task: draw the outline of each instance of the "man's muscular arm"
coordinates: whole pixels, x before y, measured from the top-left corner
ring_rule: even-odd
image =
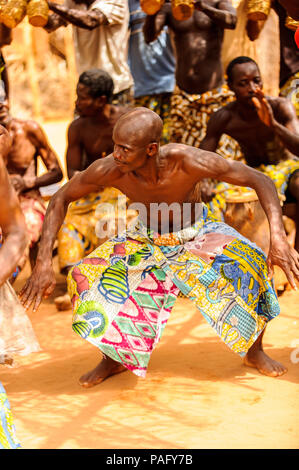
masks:
[[[226,182],[235,185],[252,187],[256,192],[268,220],[270,229],[270,247],[267,262],[270,275],[273,276],[273,265],[279,265],[284,271],[292,287],[296,289],[295,279],[299,282],[299,253],[290,246],[287,240],[284,228],[280,203],[275,185],[270,178],[261,172],[239,162],[231,160],[227,160],[212,152],[201,152],[200,150],[192,148],[187,165],[187,170],[192,178],[198,176],[199,180],[203,178],[211,178]]]
[[[230,114],[227,110],[222,108],[212,114],[207,126],[206,134],[200,145],[201,150],[206,150],[212,152],[216,152],[220,138],[225,131],[226,124],[230,118]]]
[[[237,22],[237,16],[235,8],[231,4],[230,0],[222,0],[218,3],[216,8],[209,5],[208,1],[202,0],[195,0],[194,3],[195,9],[203,12],[208,16],[217,24],[221,27],[225,29],[235,29]]]
[[[113,186],[114,180],[111,170],[111,159],[108,157],[102,160],[98,160],[89,166],[85,171],[78,173],[58,191],[54,195],[51,200],[47,209],[43,225],[39,249],[35,266],[30,277],[20,292],[21,301],[26,309],[34,302],[34,311],[36,311],[43,297],[49,297],[55,286],[55,277],[52,265],[52,250],[59,230],[65,217],[69,203],[89,194],[89,193],[98,191],[101,186]]]
[[[259,88],[256,92],[256,96],[252,98],[252,100],[256,108],[259,118],[266,125],[271,128],[290,152],[299,157],[299,122],[294,108],[291,102],[284,98],[279,98],[271,103],[264,95],[262,91]]]
[[[25,124],[26,138],[31,142],[35,149],[35,157],[40,156],[48,171],[40,176],[34,175],[31,167],[35,168],[35,163],[33,160],[23,176],[19,174],[14,174],[10,175],[11,181],[17,193],[21,193],[31,189],[37,189],[41,187],[50,185],[58,182],[62,179],[63,175],[57,156],[49,144],[46,136],[39,124],[33,121],[27,121]]]
[[[55,13],[48,15],[48,20],[46,25],[43,28],[49,33],[56,31],[56,30],[62,26],[64,26],[64,27],[68,25],[68,22],[66,21],[57,14]]]
[[[83,159],[83,149],[82,145],[80,141],[80,127],[78,124],[78,120],[74,120],[70,125],[68,129],[68,139],[66,155],[67,174],[69,179],[70,179],[77,173],[84,169],[82,165]]]
[[[159,35],[163,29],[167,24],[168,9],[170,12],[170,5],[163,5],[163,7],[156,14],[152,15],[147,15],[143,27],[143,31],[145,42],[148,44],[154,41]]]
[[[10,183],[9,178],[3,161],[1,149],[3,145],[2,141],[3,133],[0,137],[0,150],[1,154],[0,159],[0,202],[1,206],[0,215],[0,225],[3,236],[2,245],[0,248],[0,264],[1,268],[0,277],[0,286],[10,277],[14,270],[26,247],[28,239],[24,217],[20,208],[17,196]]]
[[[56,4],[56,2],[48,1],[49,8],[55,13],[61,17],[65,21],[83,29],[92,30],[102,24],[107,24],[107,19],[105,15],[99,10],[89,10],[83,11],[81,10],[71,9],[63,5]]]
[[[246,30],[248,38],[252,41],[255,41],[259,36],[265,24],[265,21],[259,21],[251,20],[249,19],[246,24]]]
[[[40,156],[48,171],[48,172],[38,177],[37,176],[28,178],[24,177],[26,189],[34,189],[56,183],[60,181],[63,176],[62,172],[57,155],[56,154],[49,144],[46,136],[44,132],[40,126],[36,122],[30,121],[27,124],[28,137],[36,149],[36,155]]]

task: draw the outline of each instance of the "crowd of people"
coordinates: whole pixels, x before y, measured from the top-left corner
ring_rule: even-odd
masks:
[[[272,378],[284,374],[287,368],[264,353],[262,341],[267,323],[280,313],[273,275],[275,264],[283,270],[291,287],[296,289],[299,273],[299,51],[294,40],[294,31],[286,27],[286,18],[298,19],[298,9],[292,0],[269,0],[279,19],[280,71],[279,96],[265,96],[258,63],[249,57],[234,57],[223,72],[222,56],[224,30],[236,28],[237,13],[230,0],[194,0],[190,18],[175,18],[171,1],[165,0],[155,14],[146,14],[146,0],[65,0],[63,4],[48,1],[50,12],[45,29],[48,33],[72,23],[78,79],[74,118],[68,127],[66,157],[68,182],[55,192],[47,207],[39,188],[61,183],[63,175],[59,159],[38,122],[12,117],[9,108],[9,73],[2,53],[0,59],[1,86],[0,95],[0,224],[3,240],[0,248],[1,270],[0,289],[13,282],[29,260],[32,273],[14,302],[36,311],[42,301],[55,290],[55,275],[52,262],[56,245],[60,269],[67,279],[68,292],[55,299],[57,310],[73,309],[73,331],[100,349],[102,359],[93,370],[82,375],[79,381],[84,388],[93,387],[114,374],[129,370],[141,377],[145,376],[151,354],[160,339],[176,299],[181,295],[189,298],[227,346],[242,357],[245,364]],[[254,238],[256,227],[252,226],[252,237],[247,238],[225,222],[226,202],[237,187],[255,193],[269,225],[269,244],[266,250]],[[0,381],[0,448],[18,448],[9,402]],[[256,40],[266,21],[247,19],[247,33],[250,40]],[[293,245],[288,239],[282,214],[293,218],[296,230]],[[118,221],[110,235],[103,227],[111,222],[104,208],[114,208],[112,217]],[[1,318],[6,307],[0,304],[0,358],[6,356],[1,341]],[[37,167],[38,157],[45,164],[46,172],[38,176]]]

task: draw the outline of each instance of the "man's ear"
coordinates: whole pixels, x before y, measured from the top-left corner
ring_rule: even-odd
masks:
[[[147,147],[147,154],[150,156],[156,155],[158,152],[159,144],[157,142],[154,142],[150,143]]]

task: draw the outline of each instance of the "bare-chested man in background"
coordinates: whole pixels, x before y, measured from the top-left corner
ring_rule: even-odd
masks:
[[[5,162],[10,178],[12,184],[18,195],[21,208],[25,217],[26,224],[30,239],[30,249],[29,254],[32,263],[36,253],[36,246],[40,238],[43,221],[46,208],[40,193],[39,188],[59,182],[62,178],[63,174],[56,154],[49,144],[46,136],[40,125],[36,122],[32,120],[23,120],[15,118],[10,115],[8,102],[6,98],[4,101],[0,101],[0,124],[6,128],[11,138],[11,146],[5,158]],[[47,172],[37,177],[37,162],[39,156],[46,167]],[[19,262],[19,269],[22,269],[26,261],[26,255]]]
[[[295,241],[295,248],[299,251],[299,152],[299,124],[294,107],[288,99],[281,97],[265,97],[262,91],[263,84],[258,65],[250,57],[242,56],[231,61],[227,68],[228,82],[236,97],[236,101],[227,105],[213,115],[208,123],[207,134],[201,146],[202,150],[215,151],[222,133],[226,133],[238,141],[242,149],[247,165],[256,168],[269,176],[274,182],[281,198],[285,200],[284,208],[290,203],[295,204],[295,214],[290,213],[285,209],[285,214],[294,218],[297,229]],[[213,199],[212,208],[223,207],[222,201],[223,193]],[[215,192],[220,192],[218,186]]]
[[[234,29],[237,21],[236,11],[233,7],[230,0],[201,0],[195,2],[195,10],[190,18],[182,21],[176,20],[172,15],[171,2],[167,1],[156,15],[147,15],[143,30],[146,42],[154,41],[167,24],[173,38],[176,52],[176,87],[173,94],[171,104],[171,142],[183,143],[197,147],[205,136],[207,123],[211,114],[235,98],[224,82],[224,78],[221,54],[223,39],[225,29]],[[240,158],[241,154],[236,143],[227,137],[223,137],[217,152],[226,157]]]
[[[113,150],[112,132],[117,119],[130,108],[111,104],[114,88],[113,80],[108,73],[100,69],[92,69],[84,72],[80,75],[77,88],[76,112],[79,117],[71,122],[68,131],[68,139],[66,156],[67,172],[70,180],[77,172],[85,170],[91,163],[110,154]],[[96,216],[96,210],[99,204],[108,202],[113,204],[121,193],[113,188],[104,188],[99,192],[92,193],[74,202],[70,207],[68,213],[58,237],[58,254],[60,269],[65,275],[71,267],[96,248],[102,241],[96,235],[95,226],[101,215],[99,209]],[[71,308],[70,297],[66,294],[55,298],[57,309],[64,310]]]

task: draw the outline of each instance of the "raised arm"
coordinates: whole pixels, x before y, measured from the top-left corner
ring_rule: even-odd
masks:
[[[1,155],[0,158],[0,202],[1,206],[0,215],[0,226],[3,238],[1,247],[0,248],[0,264],[1,268],[0,277],[0,285],[2,285],[12,274],[27,245],[28,239],[24,217],[20,208],[17,196],[11,184]],[[1,146],[2,134],[0,137],[0,150]]]
[[[204,152],[199,149],[191,148],[186,164],[186,170],[190,176],[194,181],[209,178],[215,179],[235,185],[252,187],[256,192],[268,220],[270,229],[270,247],[267,260],[270,278],[273,274],[273,265],[278,265],[283,269],[292,287],[296,289],[295,279],[299,282],[299,253],[290,246],[287,240],[284,228],[280,203],[275,186],[271,179],[263,173],[237,161],[227,160],[216,154],[211,152]]]
[[[249,19],[248,18],[246,25],[246,30],[248,38],[252,41],[255,41],[259,36],[265,24],[265,21],[257,21]]]
[[[147,15],[143,27],[143,31],[145,42],[148,44],[154,41],[159,35],[163,29],[168,23],[167,21],[168,15],[170,11],[170,5],[165,4],[156,14],[152,15]]]
[[[61,5],[51,1],[48,1],[49,8],[65,22],[67,22],[81,28],[91,30],[103,24],[107,24],[108,21],[105,15],[99,9],[83,10],[71,9],[64,5]]]
[[[30,277],[20,293],[21,301],[27,309],[34,301],[34,311],[36,311],[43,297],[49,297],[55,286],[55,277],[52,265],[52,251],[56,237],[65,217],[69,203],[87,195],[92,192],[97,192],[101,186],[112,186],[115,182],[115,172],[111,171],[111,164],[112,156],[109,156],[102,160],[98,160],[88,167],[85,171],[77,173],[73,178],[58,191],[54,195],[51,200],[47,209],[43,225],[39,249],[35,266]]]
[[[64,27],[68,25],[68,22],[66,21],[57,14],[53,13],[48,16],[48,20],[46,24],[43,28],[44,29],[49,33],[56,31],[56,30],[62,26],[64,26]]]
[[[215,8],[211,6],[203,0],[195,0],[194,3],[195,9],[201,11],[211,18],[216,24],[225,29],[235,29],[237,22],[237,16],[236,11],[232,4],[229,0],[220,0]]]
[[[225,128],[227,123],[229,119],[229,114],[226,110],[222,108],[211,115],[207,127],[206,134],[200,145],[200,149],[212,152],[216,152],[218,145],[220,139],[223,133],[225,133]]]
[[[258,115],[261,121],[273,130],[276,135],[277,135],[288,150],[295,155],[299,157],[299,122],[294,107],[290,101],[284,98],[278,98],[274,100],[270,100],[266,98],[261,90],[257,90],[256,95],[252,100],[257,110]]]
[[[66,159],[67,173],[69,180],[77,173],[83,170],[83,149],[80,140],[80,131],[75,119],[70,125],[68,129],[68,138],[66,154]]]
[[[29,139],[36,149],[36,156],[40,156],[48,171],[40,176],[23,176],[25,186],[24,189],[34,189],[56,183],[62,180],[63,175],[57,155],[50,146],[46,136],[39,124],[33,121],[27,121],[27,134]]]

